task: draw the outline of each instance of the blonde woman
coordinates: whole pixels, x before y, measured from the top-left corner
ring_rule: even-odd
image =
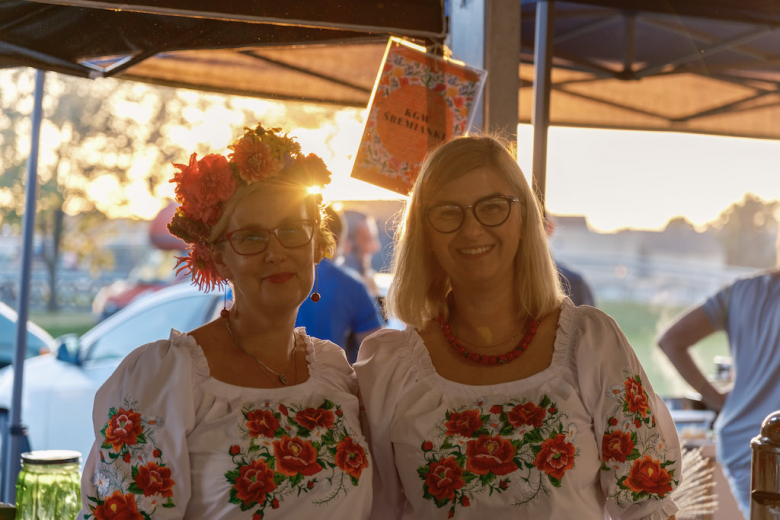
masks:
[[[391,312],[409,325],[404,331],[381,330],[364,341],[355,366],[371,435],[371,449],[376,464],[373,519],[579,518],[668,519],[678,511],[670,496],[680,477],[680,451],[675,427],[662,401],[655,395],[631,347],[614,321],[594,307],[576,307],[563,295],[546,240],[539,207],[514,157],[506,147],[492,137],[466,137],[444,144],[427,158],[415,185],[398,238],[394,278],[388,299]]]
[[[192,273],[194,283],[207,290],[229,283],[234,293],[234,305],[215,320],[187,334],[172,330],[170,337],[139,348],[129,355],[99,391],[93,409],[96,441],[86,463],[82,483],[83,519],[296,519],[367,518],[371,505],[370,461],[360,428],[354,375],[340,347],[308,336],[294,325],[298,307],[309,294],[315,279],[315,266],[334,244],[321,216],[320,195],[312,195],[308,188],[328,183],[330,174],[318,156],[301,154],[299,145],[276,129],[257,128],[246,131],[231,147],[231,155],[209,154],[198,161],[194,153],[188,165],[179,165],[173,179],[180,207],[168,229],[191,245],[190,255],[180,260]]]

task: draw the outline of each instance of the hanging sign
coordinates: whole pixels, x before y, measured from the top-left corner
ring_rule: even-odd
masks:
[[[421,164],[427,152],[467,131],[470,127],[487,72],[466,66],[462,63],[426,53],[424,49],[395,38],[390,38],[371,98],[368,116],[351,175],[353,177],[405,195],[409,193],[419,172]]]

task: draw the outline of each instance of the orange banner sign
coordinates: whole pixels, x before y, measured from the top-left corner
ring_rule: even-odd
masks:
[[[352,172],[352,177],[407,195],[412,187],[426,153],[441,144],[464,133],[469,129],[487,72],[470,67],[422,51],[396,38],[391,38],[372,93],[368,116]]]

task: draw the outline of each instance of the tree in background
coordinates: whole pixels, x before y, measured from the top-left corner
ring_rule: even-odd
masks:
[[[780,201],[765,201],[756,195],[748,192],[742,200],[733,204],[723,211],[719,216],[710,226],[725,249],[727,264],[757,268],[767,268],[776,265],[776,255],[775,242],[778,231],[778,224],[780,220]]]
[[[356,127],[360,125],[358,111],[291,103],[282,103],[168,88],[112,79],[88,80],[47,72],[38,174],[39,186],[35,232],[43,239],[43,257],[49,276],[47,307],[52,311],[57,309],[57,271],[63,250],[72,251],[94,271],[111,266],[112,258],[95,232],[98,223],[107,218],[151,218],[172,198],[173,190],[168,181],[172,174],[171,162],[186,163],[191,152],[203,154],[222,150],[243,126],[253,126],[261,119],[266,126],[281,126],[287,129],[299,128],[304,135],[309,131],[321,147],[338,147],[339,124],[346,118]],[[0,70],[0,108],[4,117],[0,118],[0,225],[18,233],[23,211],[26,161],[29,154],[34,83],[34,72],[30,69]],[[306,145],[325,158],[334,153]]]

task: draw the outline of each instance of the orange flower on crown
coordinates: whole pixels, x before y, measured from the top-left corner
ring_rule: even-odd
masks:
[[[218,154],[210,154],[198,161],[193,153],[187,166],[179,164],[174,164],[179,170],[171,181],[177,184],[175,191],[177,201],[182,204],[181,209],[186,217],[213,226],[220,218],[222,211],[220,203],[229,200],[237,188],[233,170],[225,157]]]
[[[307,156],[301,156],[296,161],[295,167],[300,169],[300,173],[303,178],[301,179],[304,184],[322,186],[329,184],[331,173],[322,159],[314,153]]]
[[[245,135],[228,147],[234,152],[228,156],[237,166],[240,177],[248,183],[264,180],[276,175],[281,171],[283,164],[274,154],[270,146],[265,142],[261,141],[260,137],[253,131],[245,128]]]

